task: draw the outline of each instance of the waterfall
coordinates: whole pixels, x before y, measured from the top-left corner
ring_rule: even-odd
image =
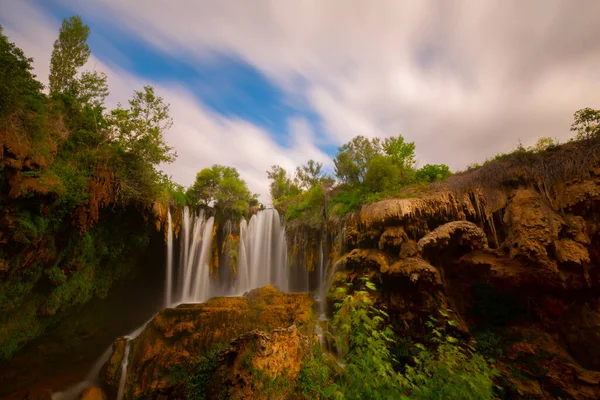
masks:
[[[237,252],[237,260],[235,282],[223,282],[227,275],[216,278],[210,274],[210,266],[213,261],[213,251],[218,251],[213,244],[214,217],[207,218],[203,210],[196,215],[186,206],[183,211],[180,238],[180,258],[178,267],[174,267],[173,254],[172,220],[169,212],[169,231],[167,240],[168,254],[165,283],[165,302],[167,306],[173,306],[181,302],[192,303],[204,302],[213,296],[223,296],[240,295],[252,289],[272,284],[284,292],[291,289],[288,262],[286,233],[278,212],[274,209],[263,210],[252,216],[249,221],[242,219],[239,225],[239,238]],[[303,272],[301,278],[301,289],[306,291],[308,272]],[[224,230],[226,236],[231,230],[231,222],[226,222],[224,226],[229,228]]]
[[[267,285],[277,286],[281,290],[288,290],[288,283],[289,277],[287,263],[287,245],[285,233],[279,214],[276,209],[266,209],[252,216],[248,225],[243,219],[240,224],[239,256],[238,263],[238,280],[237,291],[242,293],[249,290]]]
[[[246,289],[250,287],[250,274],[248,268],[249,263],[248,259],[247,250],[249,246],[248,239],[248,225],[245,219],[240,222],[240,235],[238,253],[238,260],[236,284],[236,292],[241,293]]]
[[[172,218],[170,210],[168,212],[168,221],[167,244],[167,258],[166,263],[167,267],[165,283],[165,306],[169,306],[171,304],[172,286],[172,279],[173,249],[173,235]]]
[[[214,226],[214,217],[210,217],[203,225],[204,227],[202,235],[200,252],[199,256],[199,260],[196,266],[194,289],[191,297],[186,300],[189,302],[202,302],[208,300],[209,296],[210,273],[208,263],[211,258],[210,250],[211,250],[213,226]]]

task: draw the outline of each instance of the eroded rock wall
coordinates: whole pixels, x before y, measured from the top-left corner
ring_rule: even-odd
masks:
[[[359,214],[347,217],[349,229],[346,240],[352,247],[342,258],[341,267],[333,282],[334,288],[367,274],[380,285],[379,304],[387,310],[398,334],[408,337],[422,335],[424,322],[439,309],[453,309],[461,331],[468,335],[495,334],[503,343],[495,345],[502,354],[497,363],[512,397],[593,399],[600,397],[600,361],[598,342],[600,329],[600,168],[598,153],[591,152],[587,164],[565,179],[537,180],[530,177],[541,176],[540,172],[528,172],[527,179],[522,176],[523,169],[503,171],[503,180],[476,179],[468,173],[451,179],[447,183],[435,185],[417,198],[389,199],[363,207]]]

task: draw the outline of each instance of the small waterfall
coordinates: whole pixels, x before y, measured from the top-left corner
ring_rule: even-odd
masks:
[[[173,249],[173,235],[172,218],[170,210],[168,212],[168,221],[167,244],[167,258],[166,263],[167,267],[165,283],[165,306],[169,306],[171,304],[172,286],[172,279]]]
[[[102,368],[108,361],[113,351],[111,344],[97,360],[86,376],[85,380],[70,387],[63,391],[52,394],[52,400],[68,400],[77,399],[82,392],[87,388],[91,386],[96,386],[100,384],[100,373]]]
[[[249,262],[247,252],[249,246],[248,239],[248,224],[244,218],[240,223],[240,235],[238,253],[237,278],[236,281],[236,293],[243,293],[245,289],[250,287],[250,273],[248,269]]]
[[[126,380],[128,363],[130,348],[130,340],[128,337],[127,340],[122,363],[121,368],[121,375],[118,389],[117,400],[123,400],[124,391]]]
[[[123,358],[121,362],[121,373],[118,390],[117,400],[122,400],[124,395],[124,390],[126,382],[127,374],[127,370],[129,362],[129,355],[131,347],[131,341],[139,336],[150,322],[152,321],[157,314],[155,314],[147,321],[142,325],[132,332],[124,337],[126,341],[126,345]],[[111,352],[112,354],[112,347]]]

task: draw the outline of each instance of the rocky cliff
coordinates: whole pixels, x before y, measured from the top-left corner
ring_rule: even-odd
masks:
[[[600,337],[600,148],[597,142],[566,145],[554,152],[530,159],[515,159],[493,163],[478,170],[455,176],[444,183],[431,186],[415,197],[389,199],[363,207],[360,213],[346,217],[346,240],[351,246],[342,259],[333,286],[338,286],[364,275],[374,276],[381,289],[379,302],[389,313],[391,322],[400,336],[415,338],[422,334],[424,321],[439,309],[452,309],[463,333],[477,339],[481,351],[493,356],[501,373],[506,395],[510,398],[566,398],[591,399],[600,397],[600,354],[597,344]]]

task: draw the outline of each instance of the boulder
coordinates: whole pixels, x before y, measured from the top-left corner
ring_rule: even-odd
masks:
[[[420,239],[417,244],[420,251],[422,253],[430,258],[439,258],[442,252],[449,251],[453,251],[458,247],[465,249],[461,252],[463,253],[477,249],[487,249],[488,245],[485,232],[474,223],[466,221],[454,221],[441,225]]]

